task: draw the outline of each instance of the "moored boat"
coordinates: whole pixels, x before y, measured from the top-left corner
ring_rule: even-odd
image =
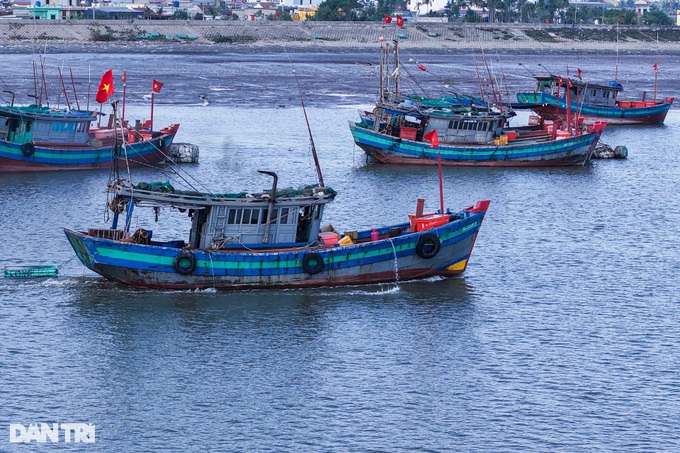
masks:
[[[420,98],[402,96],[399,91],[399,61],[395,43],[395,71],[382,71],[384,62],[381,56],[381,74],[389,74],[386,82],[380,79],[380,95],[371,114],[362,113],[360,122],[351,121],[349,126],[356,144],[377,161],[390,164],[478,166],[559,166],[582,165],[588,163],[606,124],[602,122],[586,125],[576,118],[569,118],[565,121],[539,121],[535,124],[519,127],[509,127],[509,120],[516,115],[513,111],[478,102],[437,102]],[[387,89],[392,84],[394,90]],[[396,79],[391,83],[390,78]]]
[[[369,230],[347,232],[342,236],[332,231],[323,231],[321,224],[326,205],[334,200],[337,192],[321,183],[296,190],[278,190],[276,173],[262,172],[274,177],[271,189],[260,193],[212,194],[176,190],[168,185],[131,184],[128,180],[117,180],[107,189],[115,196],[109,205],[113,212],[111,228],[82,231],[65,229],[65,233],[80,260],[85,266],[108,279],[136,287],[179,289],[215,288],[225,289],[354,285],[417,279],[435,276],[449,277],[462,273],[466,268],[481,224],[489,205],[488,199],[457,212],[424,213],[420,202],[415,213],[394,224]],[[154,209],[176,209],[189,215],[191,226],[188,236],[162,238],[162,231],[141,228],[131,231],[133,210],[143,207]]]
[[[6,172],[72,170],[110,168],[112,160],[124,157],[132,164],[149,165],[157,164],[167,158],[167,154],[179,128],[179,124],[174,124],[159,130],[151,130],[140,125],[134,127],[124,123],[111,121],[100,127],[97,123],[101,114],[91,111],[59,109],[32,105],[30,106],[0,106],[0,173]],[[119,144],[127,141],[126,156],[122,156]]]
[[[546,119],[553,120],[565,120],[567,113],[567,94],[570,94],[569,107],[587,123],[593,123],[599,121],[605,121],[610,125],[658,124],[663,123],[674,101],[673,97],[657,99],[648,99],[645,92],[640,100],[625,100],[617,98],[623,90],[623,86],[615,80],[606,84],[597,84],[585,82],[578,78],[564,79],[558,75],[548,75],[533,75],[536,82],[535,91],[520,92],[516,94],[518,102],[515,106],[519,108],[525,107],[530,108],[537,114]]]

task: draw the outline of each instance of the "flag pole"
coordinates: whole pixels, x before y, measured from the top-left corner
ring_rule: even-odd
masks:
[[[153,127],[154,107],[154,95],[155,93],[152,88],[151,100],[151,104],[150,123],[150,131],[153,131]]]
[[[654,67],[655,68],[654,72],[655,72],[654,94],[654,102],[656,102],[657,98],[657,90],[658,72],[658,59],[657,62]]]
[[[88,68],[88,83],[87,102],[87,109],[89,112],[90,102],[91,82],[91,73],[89,65]]]
[[[441,153],[439,149],[438,150],[438,174],[439,180],[440,202],[440,213],[444,215],[444,204],[443,183],[443,177],[442,170]],[[438,145],[437,148],[439,148]]]
[[[122,107],[122,111],[121,120],[124,124],[125,119],[125,115],[126,95],[126,75],[124,71],[123,78],[123,92]]]

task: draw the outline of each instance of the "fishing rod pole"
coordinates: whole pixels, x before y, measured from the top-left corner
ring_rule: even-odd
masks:
[[[539,66],[546,70],[547,71],[549,75],[553,76],[553,73],[548,69],[540,63],[538,63],[538,67]]]
[[[524,64],[520,63],[517,64],[520,66],[528,72],[533,79],[534,73],[527,68]]]

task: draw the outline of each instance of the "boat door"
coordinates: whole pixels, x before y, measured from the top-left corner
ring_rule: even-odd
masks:
[[[33,123],[35,122],[31,120],[23,120],[19,118],[10,118],[8,122],[7,140],[10,142],[22,144],[27,143],[32,141]]]

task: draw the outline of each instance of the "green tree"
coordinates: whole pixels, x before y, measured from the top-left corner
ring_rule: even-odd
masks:
[[[189,16],[187,11],[185,10],[175,10],[173,14],[173,18],[179,20],[188,20]]]
[[[663,12],[655,6],[651,6],[650,10],[643,14],[641,18],[641,22],[646,25],[672,25],[673,21]]]
[[[322,21],[343,21],[352,20],[352,16],[351,12],[356,9],[361,9],[362,5],[356,0],[327,0],[320,4],[313,20]]]

